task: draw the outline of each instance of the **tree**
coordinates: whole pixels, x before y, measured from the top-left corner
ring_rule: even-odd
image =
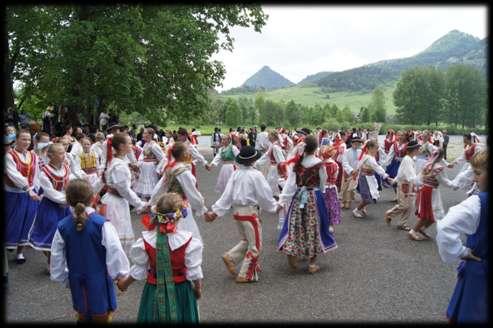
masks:
[[[27,94],[32,90],[51,102],[65,104],[78,113],[95,118],[104,109],[111,107],[117,112],[128,112],[137,111],[144,114],[163,115],[173,119],[185,121],[200,114],[208,104],[207,91],[220,84],[225,72],[222,63],[210,60],[211,56],[220,49],[232,50],[233,40],[230,35],[230,28],[235,26],[252,27],[259,33],[267,18],[260,6],[131,6],[127,5],[99,6],[80,5],[59,7],[29,7],[24,15],[22,7],[10,7],[8,16],[9,62],[13,62],[14,72],[29,72],[29,79],[25,78]],[[25,53],[35,53],[41,56],[27,56],[32,61],[16,61],[16,49],[26,49]],[[24,33],[21,22],[33,21],[33,28]],[[6,82],[16,78],[5,75]],[[43,23],[37,23],[38,16]],[[49,16],[44,24],[44,16]],[[221,35],[225,41],[221,42]],[[5,69],[8,63],[4,62]]]
[[[287,125],[292,128],[295,127],[299,125],[302,117],[300,109],[298,105],[292,100],[291,99],[286,106],[286,113],[285,111],[286,121]]]
[[[225,103],[225,120],[224,122],[227,126],[232,127],[238,126],[241,122],[241,114],[237,101],[231,98],[228,98]]]
[[[347,105],[343,108],[342,113],[342,121],[345,122],[353,123],[354,121],[354,117],[349,107]]]
[[[360,110],[359,117],[360,121],[366,123],[366,122],[370,122],[370,113],[368,107],[361,107]]]
[[[373,91],[372,95],[372,99],[369,105],[368,104],[368,109],[370,113],[370,119],[375,122],[385,122],[386,118],[385,98],[384,93],[382,88],[378,87]]]

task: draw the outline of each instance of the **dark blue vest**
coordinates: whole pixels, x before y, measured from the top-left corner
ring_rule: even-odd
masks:
[[[481,207],[480,221],[476,232],[468,237],[466,243],[466,247],[470,248],[473,254],[481,258],[481,262],[472,260],[462,261],[458,268],[458,280],[453,294],[447,310],[447,316],[452,322],[459,323],[477,323],[481,322],[486,323],[488,320],[488,265],[489,258],[488,253],[488,192],[480,192],[479,195]]]
[[[106,221],[103,217],[95,213],[91,213],[85,223],[85,227],[81,232],[77,231],[74,222],[74,217],[71,215],[66,217],[59,223],[58,228],[65,243],[65,249],[68,269],[69,271],[69,281],[72,297],[74,309],[78,312],[87,315],[100,315],[105,314],[109,311],[113,311],[117,308],[114,286],[110,276],[108,275],[106,265],[106,250],[102,243],[102,229],[103,225]]]

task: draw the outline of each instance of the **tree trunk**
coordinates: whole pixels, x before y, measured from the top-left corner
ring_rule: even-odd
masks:
[[[3,31],[3,38],[4,40],[3,45],[5,50],[4,55],[3,69],[4,91],[5,100],[4,101],[4,108],[8,110],[15,110],[14,93],[13,86],[12,73],[14,65],[10,61],[10,57],[8,41],[8,33],[5,25]]]

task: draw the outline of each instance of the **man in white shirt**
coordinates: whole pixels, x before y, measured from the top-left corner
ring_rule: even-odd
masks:
[[[390,225],[392,218],[400,215],[401,217],[399,228],[406,231],[411,230],[407,223],[409,217],[412,211],[413,200],[415,195],[415,186],[419,183],[420,177],[416,172],[415,163],[413,157],[418,154],[420,146],[417,141],[411,140],[407,146],[407,153],[404,157],[399,167],[398,172],[394,180],[398,187],[397,196],[398,203],[393,207],[385,212],[384,218],[387,224]]]
[[[361,138],[355,133],[353,133],[351,141],[351,148],[347,149],[344,153],[342,157],[343,177],[341,188],[342,200],[342,209],[350,209],[352,200],[354,200],[354,190],[357,185],[357,179],[358,173],[357,168],[359,160],[359,156],[361,153],[361,149],[360,149],[362,142]]]
[[[269,149],[270,143],[268,136],[268,132],[266,130],[265,132],[266,128],[265,124],[260,125],[261,131],[257,136],[255,144],[255,149],[259,151],[262,155],[263,154]]]

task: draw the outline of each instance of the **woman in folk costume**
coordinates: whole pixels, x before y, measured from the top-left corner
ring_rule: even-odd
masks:
[[[49,160],[47,156],[47,152],[48,146],[51,144],[50,139],[50,135],[45,132],[40,132],[36,134],[36,146],[34,150],[38,158],[38,167],[40,167],[45,164],[46,164],[50,161]]]
[[[58,222],[69,214],[69,209],[66,202],[65,190],[69,181],[71,172],[65,156],[65,150],[62,144],[58,143],[56,144],[51,144],[48,149],[48,153],[49,163],[44,165],[40,170],[39,179],[39,183],[42,190],[43,196],[38,208],[37,213],[29,233],[29,243],[34,249],[43,251],[48,260],[49,267],[50,253],[52,242],[57,226]]]
[[[368,140],[365,145],[366,149],[362,150],[359,159],[357,170],[359,174],[357,189],[361,197],[361,202],[353,211],[353,215],[358,218],[364,218],[367,214],[367,207],[370,203],[375,202],[380,196],[378,189],[378,184],[375,177],[375,173],[379,174],[385,180],[386,180],[392,185],[393,181],[388,175],[382,167],[376,161],[375,156],[378,151],[378,144],[372,140]]]
[[[37,193],[38,180],[39,176],[38,156],[32,151],[27,150],[31,143],[31,134],[26,130],[21,130],[17,133],[15,148],[9,148],[5,153],[5,167],[4,178],[5,204],[4,215],[6,222],[4,226],[6,230],[5,239],[5,246],[9,249],[17,249],[16,263],[21,264],[25,262],[23,251],[24,246],[28,244],[28,233],[34,220],[39,203],[40,198]]]
[[[386,161],[386,155],[383,147],[381,147],[378,143],[378,139],[368,139],[367,141],[368,143],[368,140],[373,140],[377,145],[378,149],[375,155],[375,157],[377,164],[383,167]],[[378,187],[378,191],[382,191],[383,189],[382,187],[383,183],[382,178],[379,174],[375,173],[375,177],[377,181]]]
[[[157,200],[163,193],[170,192],[175,192],[181,195],[184,200],[184,206],[188,209],[186,217],[179,221],[180,229],[192,232],[193,236],[202,240],[198,226],[194,219],[194,215],[201,217],[207,212],[205,204],[204,198],[197,188],[196,184],[196,180],[191,171],[192,154],[189,151],[189,146],[181,142],[175,142],[172,149],[172,155],[174,159],[166,165],[163,175],[153,190],[150,203],[155,204]]]
[[[63,137],[59,139],[59,143],[62,144],[66,152],[64,156],[65,156],[64,162],[69,166],[70,170],[70,179],[74,179],[78,178],[83,179],[87,178],[87,174],[81,169],[80,162],[79,158],[72,155],[68,150],[70,146],[70,137],[66,136],[63,136]]]
[[[406,133],[401,131],[397,131],[395,135],[395,142],[390,145],[385,162],[382,166],[386,168],[386,172],[391,178],[395,178],[397,176],[400,164],[403,159],[406,155],[407,151],[408,138]],[[394,192],[398,193],[397,191],[394,187]]]
[[[337,248],[333,234],[329,232],[330,219],[323,194],[327,177],[326,171],[321,160],[313,155],[318,148],[317,137],[309,135],[305,139],[305,152],[289,173],[288,179],[280,196],[280,204],[288,208],[286,217],[277,242],[278,250],[287,256],[289,265],[293,269],[297,269],[297,259],[309,259],[308,272],[313,273],[317,272],[320,268],[316,263],[317,255]]]
[[[51,248],[50,274],[51,280],[65,284],[70,288],[74,310],[77,312],[77,322],[85,322],[106,323],[111,321],[112,313],[117,309],[117,304],[113,281],[124,278],[129,272],[129,262],[123,250],[115,228],[90,206],[94,193],[89,183],[85,180],[77,179],[70,182],[66,190],[66,199],[70,207],[70,213],[58,223]]]
[[[205,217],[209,223],[219,216],[224,216],[232,206],[233,210],[233,216],[241,236],[240,242],[224,254],[222,258],[228,270],[232,276],[236,277],[236,282],[241,283],[258,281],[258,273],[260,270],[259,261],[259,257],[262,250],[262,230],[261,221],[259,217],[259,208],[270,212],[274,212],[281,209],[273,197],[269,186],[266,180],[260,171],[252,168],[252,164],[260,157],[260,152],[249,146],[241,149],[240,153],[236,157],[236,161],[239,165],[239,169],[235,171],[229,180],[224,191],[219,199],[211,206],[212,212],[207,213]],[[241,262],[241,267],[238,274],[236,270],[236,265]]]
[[[235,164],[235,160],[236,156],[241,152],[235,145],[233,145],[229,136],[225,136],[221,142],[222,147],[218,151],[218,152],[210,164],[212,168],[222,163],[222,166],[219,173],[217,183],[215,189],[216,193],[222,194],[227,184],[229,179],[233,173],[237,168]]]
[[[450,187],[453,186],[452,182],[447,177],[445,171],[446,166],[442,163],[443,155],[443,149],[438,148],[430,158],[428,162],[423,168],[421,175],[422,184],[419,189],[416,212],[418,220],[414,228],[409,231],[409,237],[414,240],[432,239],[423,231],[437,221],[441,220],[445,214],[443,207],[440,190],[438,188],[440,184]]]
[[[421,171],[424,166],[428,161],[431,155],[436,151],[437,147],[433,145],[433,141],[431,133],[428,131],[424,131],[421,137],[422,142],[420,150],[416,158],[416,169],[418,173],[421,172]]]
[[[339,191],[341,191],[342,184],[342,180],[344,173],[343,167],[342,164],[342,160],[344,153],[346,150],[346,144],[339,133],[336,133],[332,145],[336,151],[336,153],[335,160],[339,168],[336,183],[336,185]]]
[[[477,135],[473,133],[463,135],[464,148],[464,152],[447,167],[451,168],[458,164],[463,164],[462,168],[453,180],[454,189],[460,189],[464,191],[468,191],[472,189],[474,182],[473,180],[474,174],[470,164],[471,160],[475,154],[480,152],[484,147],[484,145],[480,144]]]
[[[352,136],[351,147],[345,151],[342,157],[343,179],[341,185],[342,207],[344,209],[351,209],[351,204],[354,199],[354,190],[356,189],[358,182],[358,170],[357,170],[359,159],[361,153],[361,149],[360,149],[362,141],[355,132]]]
[[[266,178],[268,182],[271,187],[272,191],[274,197],[278,197],[280,193],[280,188],[284,183],[284,181],[280,175],[279,168],[279,164],[285,161],[285,157],[281,146],[279,141],[278,134],[275,130],[269,133],[269,140],[271,144],[268,150],[254,165],[255,168],[270,164],[269,170],[267,174]]]
[[[105,213],[106,219],[112,223],[118,233],[121,242],[125,251],[128,251],[134,240],[134,234],[132,226],[129,204],[135,208],[138,213],[149,209],[148,203],[141,200],[131,188],[131,173],[129,168],[129,164],[125,159],[128,153],[131,152],[131,140],[129,135],[125,133],[117,133],[113,135],[111,144],[115,152],[110,165],[105,173],[106,178],[107,192],[102,198],[101,202],[105,207]]]
[[[320,150],[320,154],[327,174],[327,186],[324,193],[325,200],[327,208],[329,212],[330,222],[329,231],[334,234],[334,225],[337,225],[341,223],[341,206],[338,197],[338,190],[336,184],[339,169],[338,165],[334,159],[337,151],[333,146],[322,146]]]
[[[390,226],[392,219],[397,216],[401,217],[399,229],[407,231],[411,230],[408,224],[408,220],[412,210],[413,202],[415,197],[417,186],[420,182],[420,176],[416,171],[414,157],[418,154],[420,146],[416,140],[411,140],[406,147],[406,154],[403,158],[399,166],[399,169],[394,180],[394,186],[397,185],[397,204],[393,207],[385,212],[384,218],[386,223]]]
[[[489,219],[488,206],[488,151],[484,150],[474,155],[470,162],[474,173],[474,179],[480,190],[479,194],[470,196],[461,203],[450,208],[446,216],[437,223],[437,233],[436,240],[440,256],[444,262],[451,263],[461,260],[458,269],[457,282],[446,312],[447,317],[451,323],[487,323],[489,315],[489,305],[491,298],[488,297],[488,279],[490,278],[488,266],[489,260],[488,250],[489,238],[488,223]],[[468,236],[465,245],[462,241],[461,236]]]
[[[99,193],[103,186],[101,179],[102,170],[98,156],[96,152],[91,151],[91,143],[89,138],[85,137],[80,140],[83,150],[79,156],[79,160],[81,169],[85,172],[87,176],[86,180],[90,183],[95,193]]]
[[[138,314],[137,323],[167,322],[172,323],[199,323],[199,313],[197,301],[201,296],[203,274],[201,269],[203,246],[201,240],[192,236],[191,232],[181,229],[179,222],[185,218],[189,209],[183,207],[183,200],[178,193],[165,193],[158,199],[154,212],[146,221],[142,233],[142,237],[137,240],[131,248],[130,255],[133,264],[130,270],[130,275],[118,281],[118,288],[123,292],[136,280],[147,280],[142,293]]]
[[[138,164],[140,173],[134,184],[134,191],[141,197],[148,200],[152,194],[152,191],[159,179],[158,173],[156,171],[159,164],[165,157],[164,153],[158,143],[152,139],[155,131],[151,128],[144,129],[143,138],[145,142],[143,149],[138,160]]]
[[[393,129],[389,129],[387,132],[386,139],[385,137],[384,144],[384,150],[386,154],[388,154],[391,148],[399,139],[399,132],[395,133]]]

